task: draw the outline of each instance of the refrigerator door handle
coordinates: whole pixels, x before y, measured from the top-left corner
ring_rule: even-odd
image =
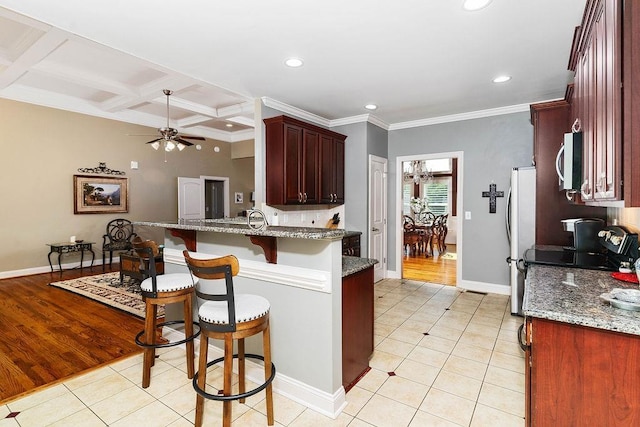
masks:
[[[506,233],[507,231],[508,242],[511,243],[511,186],[508,191],[506,204],[505,215]]]

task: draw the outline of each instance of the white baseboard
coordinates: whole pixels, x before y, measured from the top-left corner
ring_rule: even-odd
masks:
[[[458,288],[476,292],[485,293],[490,293],[504,295],[511,295],[511,287],[503,285],[481,282],[462,280],[457,285]]]
[[[274,391],[296,402],[333,419],[337,418],[347,404],[345,390],[342,386],[333,394],[322,391],[316,388],[287,376],[278,371],[277,363],[276,366],[276,376],[272,384]],[[262,365],[247,358],[245,361],[247,379],[259,385],[264,382],[264,369]],[[183,339],[185,334],[165,326],[166,332],[164,336],[171,341]],[[223,350],[213,345],[209,345],[209,359],[213,360],[223,356]],[[196,349],[199,348],[199,338],[194,341]],[[181,347],[185,347],[183,343]]]
[[[47,266],[36,267],[18,270],[15,270],[0,272],[0,279],[10,278],[30,275],[46,273],[55,273],[59,272],[57,265],[55,263],[53,272],[51,271],[51,267]],[[79,261],[61,264],[63,270],[75,268],[79,268]],[[93,268],[98,267],[102,265],[102,261],[96,259],[93,263]],[[89,268],[91,265],[91,261],[83,261],[83,268]],[[99,270],[95,270],[95,274],[99,274],[102,273],[101,269]]]

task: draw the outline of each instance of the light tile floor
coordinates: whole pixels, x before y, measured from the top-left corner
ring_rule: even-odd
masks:
[[[276,426],[416,427],[421,426],[524,426],[524,358],[516,339],[516,332],[523,319],[510,315],[508,296],[462,292],[453,287],[410,281],[388,279],[375,284],[375,351],[370,363],[371,369],[346,396],[348,404],[339,417],[333,420],[276,393],[274,399]],[[176,427],[193,425],[196,395],[184,371],[184,349],[174,348],[164,352],[154,368],[151,386],[145,389],[140,388],[142,356],[134,356],[0,406],[0,427],[15,426],[167,426]],[[262,392],[242,404],[234,402],[233,414],[235,426],[266,426],[266,410]],[[220,425],[222,405],[217,402],[206,402],[205,425]],[[221,383],[218,369],[208,375],[208,382],[215,386]]]

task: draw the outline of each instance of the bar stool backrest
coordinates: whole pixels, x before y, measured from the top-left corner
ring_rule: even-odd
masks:
[[[200,326],[204,329],[219,332],[236,332],[236,322],[235,303],[233,283],[233,276],[237,275],[239,271],[239,263],[237,259],[234,255],[229,255],[211,259],[199,259],[191,257],[186,249],[183,253],[188,267],[192,275],[200,279],[207,280],[214,280],[225,279],[225,285],[224,292],[216,294],[201,291],[197,287],[196,292],[197,297],[209,301],[219,301],[226,302],[227,306],[229,323],[216,323],[200,322]]]

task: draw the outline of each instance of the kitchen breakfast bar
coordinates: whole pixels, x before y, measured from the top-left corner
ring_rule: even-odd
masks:
[[[342,256],[342,238],[349,234],[346,230],[302,227],[265,226],[261,228],[244,220],[183,220],[163,222],[134,222],[138,226],[165,228],[164,251],[165,273],[188,272],[182,251],[187,249],[198,257],[215,257],[234,254],[240,262],[240,272],[234,279],[235,292],[255,294],[264,297],[270,301],[271,353],[278,372],[273,385],[277,392],[331,417],[336,417],[346,405],[345,391],[368,369],[368,360],[373,350],[373,266],[377,260]],[[260,366],[248,364],[247,376],[258,384],[264,374]],[[261,353],[261,340],[247,339],[247,352]],[[180,309],[167,306],[167,319],[180,318]]]

